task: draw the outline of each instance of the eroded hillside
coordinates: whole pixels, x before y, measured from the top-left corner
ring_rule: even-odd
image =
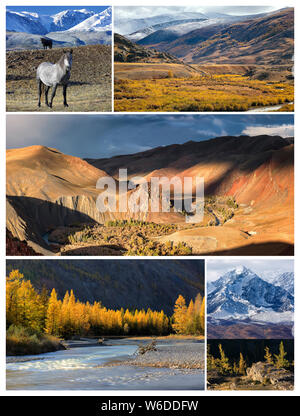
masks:
[[[291,254],[293,250],[293,206],[294,190],[293,139],[276,136],[259,136],[253,137],[242,136],[238,137],[222,137],[210,140],[156,148],[145,152],[106,159],[83,160],[63,154],[56,150],[38,146],[9,150],[7,158],[7,227],[15,237],[28,242],[36,252],[44,253],[109,255],[114,254],[178,254],[213,254],[270,255]],[[99,192],[96,188],[97,178],[105,176],[118,177],[119,168],[128,168],[128,177],[141,176],[151,183],[151,177],[203,177],[205,185],[205,213],[202,223],[185,224],[185,214],[175,212],[171,207],[170,212],[120,213],[100,213],[96,206],[96,199]],[[130,196],[133,191],[127,191]]]

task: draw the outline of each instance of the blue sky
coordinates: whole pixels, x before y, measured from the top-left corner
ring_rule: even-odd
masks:
[[[44,15],[51,15],[56,14],[62,11],[70,9],[72,10],[75,9],[77,10],[84,9],[98,13],[104,10],[110,6],[84,6],[86,5],[78,6],[73,6],[67,5],[69,6],[6,6],[7,10],[15,11],[18,12],[25,11],[29,12],[33,12]]]
[[[279,135],[284,137],[293,136],[293,115],[280,114],[269,115],[263,114],[248,115],[232,114],[221,115],[209,114],[182,114],[166,115],[154,114],[123,115],[117,114],[93,115],[89,114],[77,115],[65,114],[61,115],[51,114],[41,115],[19,114],[17,115],[7,115],[7,148],[14,148],[35,145],[43,145],[55,148],[64,153],[84,158],[98,158],[109,157],[117,155],[134,153],[150,149],[155,147],[173,144],[181,144],[191,140],[197,141],[206,140],[219,136],[234,135],[258,135],[262,134]]]
[[[275,276],[285,272],[294,272],[294,261],[287,259],[279,259],[274,258],[270,259],[221,259],[215,260],[207,259],[207,281],[213,281],[217,279],[229,271],[235,268],[240,266],[244,266],[251,270],[255,273],[260,277],[266,280],[271,281]]]

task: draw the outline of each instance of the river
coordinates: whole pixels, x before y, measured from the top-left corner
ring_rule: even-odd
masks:
[[[259,107],[250,109],[245,112],[263,112],[276,111],[278,110],[285,105],[289,104],[293,104],[293,102],[289,102],[287,103],[281,104],[269,106],[263,107]]]
[[[99,346],[86,346],[32,356],[8,357],[6,366],[7,372],[6,381],[8,390],[183,390],[200,390],[204,388],[204,371],[196,369],[182,369],[147,367],[127,365],[102,366],[106,363],[113,361],[126,360],[131,357],[137,349],[138,343],[134,342],[123,342],[119,345]]]

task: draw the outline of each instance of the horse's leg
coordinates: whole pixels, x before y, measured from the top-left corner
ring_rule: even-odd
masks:
[[[57,85],[59,84],[57,84],[53,87],[52,88],[52,93],[50,102],[49,107],[52,108],[53,99],[54,99],[56,93]]]
[[[66,96],[67,88],[67,84],[65,85],[63,85],[63,90],[64,106],[67,107],[68,107]]]
[[[38,83],[38,107],[42,106],[41,105],[41,101],[42,87],[42,82],[39,78]]]
[[[49,86],[45,86],[45,103],[48,107],[49,106],[48,99],[48,93],[50,88]]]

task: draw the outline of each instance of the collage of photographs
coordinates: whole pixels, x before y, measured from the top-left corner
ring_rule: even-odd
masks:
[[[212,5],[199,1],[184,5],[174,0],[173,4],[162,5],[90,4],[45,5],[22,2],[3,5],[6,18],[6,393],[52,391],[95,391],[103,395],[151,391],[162,392],[186,391],[206,395],[225,391],[229,395],[239,391],[266,394],[295,393],[294,374],[294,7],[274,1],[260,4]]]

